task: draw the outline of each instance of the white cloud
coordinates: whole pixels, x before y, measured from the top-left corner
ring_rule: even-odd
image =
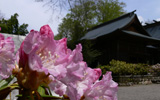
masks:
[[[143,24],[141,25],[144,25],[145,21],[143,17],[142,16],[138,16],[139,21]]]
[[[46,24],[49,24],[55,34],[59,33],[57,31],[58,25],[61,21],[61,19],[65,16],[66,12],[61,12],[65,15],[58,16],[59,12],[58,10],[58,12],[54,11],[54,13],[52,17],[52,23],[49,19],[51,18],[51,14],[52,14],[51,10],[47,11],[46,12],[47,8],[42,6],[45,4],[41,2],[34,2],[34,0],[1,0],[0,7],[2,13],[4,13],[6,18],[11,18],[9,17],[15,13],[18,13],[19,15],[18,19],[21,25],[23,23],[29,24],[28,30],[30,31],[31,29],[38,30],[40,29],[40,27]],[[58,18],[59,16],[59,20]]]
[[[157,18],[156,21],[160,21],[160,18]]]

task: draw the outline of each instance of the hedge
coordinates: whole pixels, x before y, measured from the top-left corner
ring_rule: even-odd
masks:
[[[103,74],[107,72],[105,71],[112,71],[112,74],[116,76],[119,75],[146,75],[151,72],[151,68],[153,68],[147,64],[137,63],[139,64],[127,63],[124,61],[115,60],[111,60],[109,63],[109,65],[105,65],[99,66],[98,67],[102,69],[102,72]]]

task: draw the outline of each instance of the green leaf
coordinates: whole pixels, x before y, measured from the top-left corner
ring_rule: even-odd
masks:
[[[53,96],[49,95],[42,95],[40,96],[44,99],[42,100],[62,100],[62,97]],[[15,97],[22,97],[22,94],[18,95]],[[26,96],[29,98],[31,96]],[[69,100],[67,99],[65,99],[65,100]],[[34,97],[35,97],[35,96],[34,95]],[[64,99],[63,99],[63,100],[64,100]]]
[[[52,96],[51,92],[48,86],[44,85],[40,86],[39,85],[37,92],[38,90],[38,92],[43,99],[46,100],[58,100],[62,99],[62,97]],[[46,92],[46,87],[49,91],[49,94],[51,95],[47,95]]]
[[[0,89],[0,97],[2,100],[6,98],[11,91],[17,88],[19,88],[18,84],[16,83],[13,84],[9,86],[5,86]]]
[[[45,92],[45,88],[41,86],[39,86],[37,92],[38,90],[38,92],[42,97],[42,95],[46,95]]]
[[[48,89],[48,93],[47,91],[48,94],[46,95],[50,94],[48,95],[52,95],[51,91],[49,86],[45,84],[42,84],[41,87],[43,87],[45,89],[45,93],[46,93],[46,89]]]
[[[14,78],[14,76],[12,74],[10,77],[5,80],[1,80],[0,83],[0,89],[8,85]]]
[[[18,94],[20,95],[16,95],[16,97],[22,97],[22,94]]]

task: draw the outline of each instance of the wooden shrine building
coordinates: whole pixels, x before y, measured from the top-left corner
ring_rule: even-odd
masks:
[[[96,62],[94,62],[94,66],[97,66],[97,64],[105,65],[109,63],[112,59],[124,61],[132,63],[144,63],[155,64],[160,62],[160,48],[159,50],[160,44],[160,31],[157,33],[159,37],[152,35],[149,30],[149,26],[143,27],[138,19],[136,14],[133,12],[128,13],[119,17],[115,19],[101,24],[95,27],[94,27],[83,37],[80,39],[83,40],[92,41],[94,44],[94,49],[96,49],[102,53],[98,58]],[[159,25],[159,31],[160,29],[160,23]]]

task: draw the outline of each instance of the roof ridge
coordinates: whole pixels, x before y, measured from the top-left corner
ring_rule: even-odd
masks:
[[[145,23],[147,24],[142,27],[146,28],[149,28],[154,26],[158,24],[160,24],[160,21],[156,21],[158,22],[149,23]]]

